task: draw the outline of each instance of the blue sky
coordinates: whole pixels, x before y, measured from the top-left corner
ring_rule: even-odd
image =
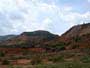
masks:
[[[67,30],[74,25],[83,23],[84,22],[88,23],[89,21],[90,23],[90,0],[0,0],[0,35],[15,34],[19,34],[26,31],[44,30],[50,31],[50,32],[61,35],[63,33]]]

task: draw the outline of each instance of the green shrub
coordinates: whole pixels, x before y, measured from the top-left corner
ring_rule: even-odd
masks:
[[[23,55],[28,55],[29,53],[29,51],[28,50],[24,50],[22,51]]]
[[[2,65],[9,65],[11,63],[7,60],[3,60],[2,63]]]
[[[8,65],[8,68],[14,68],[14,66],[12,65]]]
[[[49,61],[56,62],[64,62],[65,61],[63,57],[64,56],[53,56],[55,57],[51,57],[50,56]]]
[[[65,50],[65,48],[66,44],[64,42],[60,42],[56,44],[50,46],[50,48],[56,50],[56,51]]]
[[[80,62],[86,63],[90,63],[90,56],[86,55],[88,56],[83,56],[80,60],[82,61]]]
[[[37,57],[38,58],[35,57],[34,59],[33,57],[30,63],[33,65],[41,64],[42,63],[42,59]]]
[[[0,57],[4,57],[5,55],[5,53],[4,52],[0,51]]]
[[[77,36],[72,39],[76,42],[80,42],[81,41],[81,37]]]

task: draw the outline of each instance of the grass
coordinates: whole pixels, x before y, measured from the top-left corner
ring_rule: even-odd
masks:
[[[84,63],[72,62],[65,62],[63,63],[51,64],[44,64],[32,65],[16,65],[10,66],[10,65],[6,67],[9,68],[90,68],[90,63]]]
[[[37,68],[90,68],[90,63],[87,64],[79,63],[74,62],[76,63],[72,62],[64,62],[66,63],[53,64],[42,65],[38,65],[34,67]]]

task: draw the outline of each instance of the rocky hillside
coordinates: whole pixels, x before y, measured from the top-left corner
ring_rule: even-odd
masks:
[[[70,37],[81,36],[85,35],[90,34],[90,23],[86,23],[88,24],[83,24],[74,26],[65,33],[62,35],[62,36],[70,38]]]
[[[8,35],[4,36],[0,36],[0,41],[3,41],[16,37],[16,35]]]
[[[68,30],[66,33],[65,33],[61,37],[64,38],[65,41],[67,42],[67,45],[69,49],[75,49],[75,48],[90,48],[90,23],[87,23],[87,24],[81,24],[81,25],[77,25]],[[65,39],[67,39],[65,40]],[[67,41],[66,40],[67,40]]]
[[[90,23],[86,23],[88,24],[83,24],[74,26],[71,28],[66,32],[59,37],[57,38],[59,39],[55,39],[46,43],[47,46],[45,46],[46,48],[51,49],[55,51],[67,50],[78,49],[89,49],[90,47]]]
[[[9,39],[5,41],[2,41],[0,44],[1,47],[23,47],[38,48],[43,48],[47,50],[54,51],[58,51],[70,49],[69,50],[75,49],[90,48],[90,23],[88,23],[86,24],[76,25],[71,28],[66,32],[60,36],[56,35],[53,34],[47,31],[37,30],[39,31],[29,32],[25,32],[20,35],[17,36],[13,38]]]
[[[4,47],[2,46],[7,47],[41,47],[44,43],[45,42],[50,41],[59,37],[58,35],[55,35],[47,31],[38,30],[40,31],[28,32],[24,32],[20,35],[17,36],[11,39],[9,39],[5,41],[1,42],[0,46],[1,46]]]

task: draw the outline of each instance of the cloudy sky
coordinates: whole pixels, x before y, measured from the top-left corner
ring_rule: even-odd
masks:
[[[14,34],[18,34],[23,32],[26,31],[44,30],[45,30],[49,31],[53,33],[59,34],[59,35],[63,33],[67,30],[74,25],[83,23],[84,22],[90,22],[90,0],[0,0],[0,35]]]

